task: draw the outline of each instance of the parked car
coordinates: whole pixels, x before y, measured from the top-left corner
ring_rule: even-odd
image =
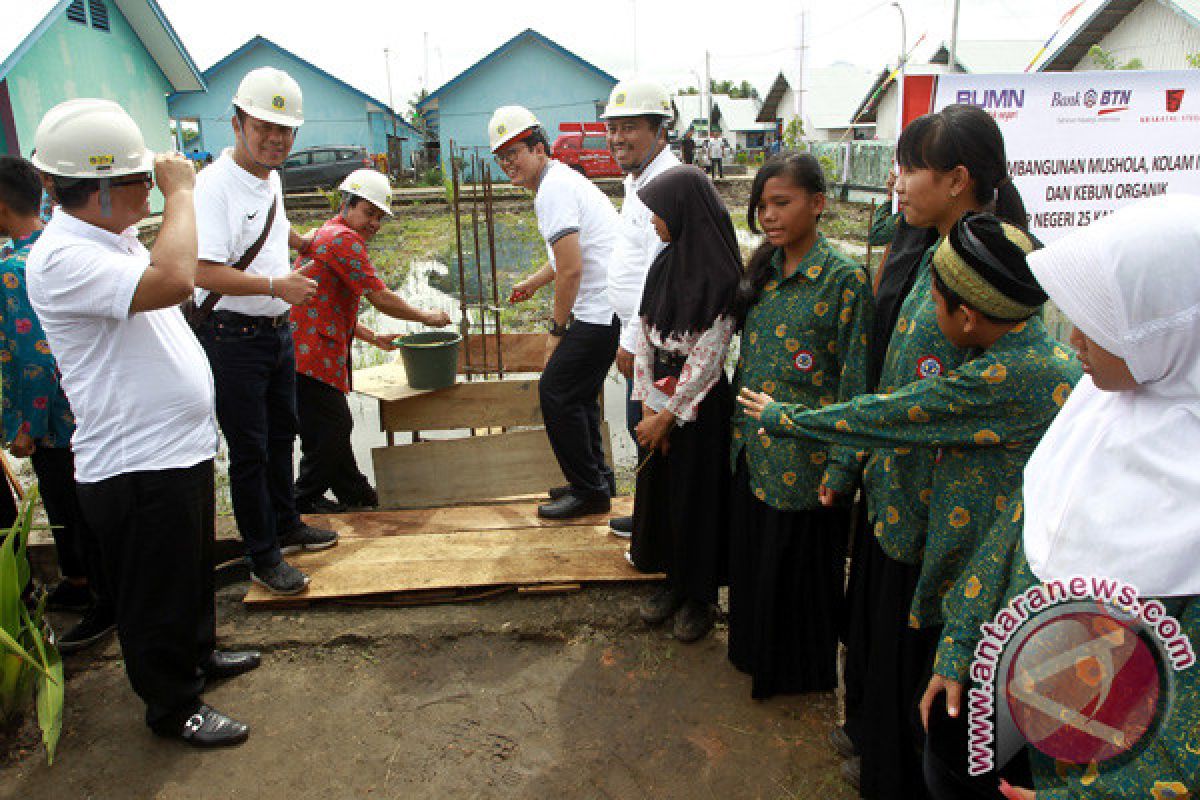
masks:
[[[365,147],[345,146],[322,146],[305,148],[293,152],[285,161],[280,171],[285,192],[320,188],[336,188],[346,176],[358,169],[376,167]]]
[[[578,123],[560,123],[559,134],[552,146],[552,157],[566,164],[589,178],[606,177],[621,177],[623,173],[610,151],[608,145],[605,124],[598,122],[582,122]]]

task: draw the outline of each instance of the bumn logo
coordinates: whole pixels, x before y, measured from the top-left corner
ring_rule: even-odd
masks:
[[[989,89],[983,90],[969,89],[957,90],[956,97],[956,103],[961,104],[974,105],[984,109],[994,108],[1001,109],[1023,108],[1025,96],[1025,90],[1007,89]]]

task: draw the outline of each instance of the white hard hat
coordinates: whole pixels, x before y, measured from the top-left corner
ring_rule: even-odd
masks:
[[[529,130],[540,127],[540,123],[534,114],[525,107],[516,105],[497,108],[489,122],[488,129],[490,148],[492,153],[496,152],[502,147]]]
[[[101,179],[153,171],[154,155],[146,146],[141,131],[126,111],[113,101],[94,98],[77,98],[56,105],[43,116],[34,136],[35,153],[31,159],[35,167],[45,173],[61,177]]]
[[[233,105],[247,114],[263,121],[294,128],[298,127],[304,122],[302,92],[297,82],[284,71],[270,67],[261,67],[251,71],[244,76],[233,98]]]
[[[665,118],[673,116],[670,95],[667,89],[661,84],[651,81],[635,78],[615,84],[602,117],[606,119],[652,115],[660,116]]]
[[[369,202],[390,216],[394,216],[391,205],[391,188],[390,183],[386,175],[374,169],[365,168],[354,171],[344,179],[339,188],[341,192],[355,195]]]

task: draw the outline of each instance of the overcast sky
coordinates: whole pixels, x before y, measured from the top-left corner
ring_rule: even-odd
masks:
[[[875,70],[894,60],[900,45],[900,16],[889,0],[763,0],[683,3],[658,0],[592,0],[512,2],[474,0],[385,2],[381,0],[296,0],[292,2],[236,0],[158,0],[202,71],[258,33],[263,35],[384,102],[389,102],[384,48],[389,48],[394,105],[401,111],[422,84],[425,34],[429,43],[427,84],[432,91],[520,31],[530,27],[619,78],[635,73],[635,27],[637,72],[675,87],[698,84],[692,72],[703,75],[705,50],[710,51],[714,79],[751,80],[763,93],[782,66],[794,72],[800,39],[800,8],[806,8],[807,67],[820,67],[842,60]],[[1079,0],[961,0],[959,39],[1045,39],[1057,28],[1060,17]],[[930,47],[949,37],[952,0],[902,0],[910,47],[923,32]]]

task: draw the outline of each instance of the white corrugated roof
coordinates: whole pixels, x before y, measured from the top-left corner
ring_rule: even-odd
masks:
[[[803,109],[806,125],[815,129],[835,129],[847,127],[866,92],[871,88],[877,76],[876,71],[844,63],[825,67],[806,70],[803,103]],[[782,118],[791,117],[794,109],[780,109],[777,113]]]

